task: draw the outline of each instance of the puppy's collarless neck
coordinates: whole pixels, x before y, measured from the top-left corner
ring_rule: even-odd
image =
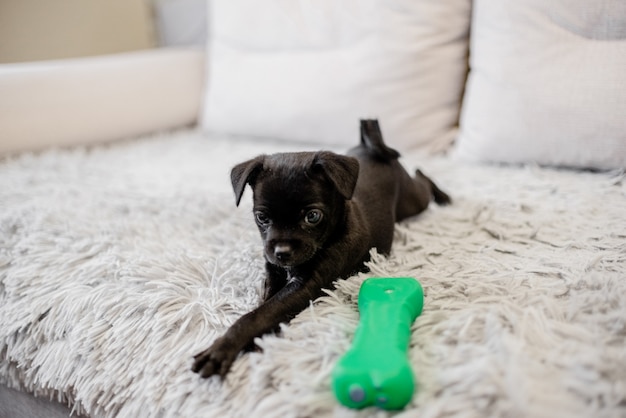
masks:
[[[292,283],[300,285],[304,283],[304,279],[299,275],[297,274],[293,274],[293,272],[289,270],[287,270],[287,284],[292,284]]]

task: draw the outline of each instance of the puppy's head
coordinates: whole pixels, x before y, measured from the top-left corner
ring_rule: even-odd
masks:
[[[286,268],[298,266],[312,259],[331,237],[339,232],[345,213],[345,201],[352,197],[358,176],[359,164],[355,158],[340,155],[326,151],[315,152],[263,155],[237,165],[232,169],[231,179],[238,206],[247,183],[253,188],[254,217],[264,242],[265,257],[270,263]]]

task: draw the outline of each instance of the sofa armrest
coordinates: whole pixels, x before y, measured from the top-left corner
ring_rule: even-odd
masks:
[[[158,49],[146,51],[79,59],[0,65],[0,154],[37,149],[44,147],[94,143],[126,138],[192,124],[197,120],[202,100],[204,80],[204,51],[199,49]]]

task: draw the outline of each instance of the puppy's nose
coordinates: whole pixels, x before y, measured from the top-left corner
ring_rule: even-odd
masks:
[[[287,261],[291,258],[292,254],[292,249],[290,245],[288,244],[277,244],[274,248],[274,254],[276,258],[280,261],[284,262]]]

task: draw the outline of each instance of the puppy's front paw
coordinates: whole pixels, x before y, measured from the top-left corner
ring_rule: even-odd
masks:
[[[194,363],[192,367],[193,371],[200,374],[204,378],[217,374],[224,378],[230,369],[240,350],[240,349],[223,336],[214,342],[209,348],[194,356]]]

